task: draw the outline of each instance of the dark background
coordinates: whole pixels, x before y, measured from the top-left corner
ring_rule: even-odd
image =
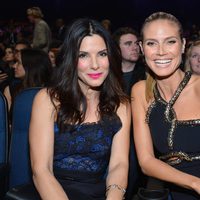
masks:
[[[32,6],[40,6],[45,16],[45,20],[52,24],[56,18],[61,17],[65,19],[66,23],[70,22],[72,19],[80,17],[91,17],[100,20],[107,18],[111,20],[112,24],[112,30],[120,26],[124,26],[129,25],[139,29],[144,19],[150,14],[155,11],[166,11],[171,13],[178,17],[183,24],[183,25],[187,27],[193,24],[200,25],[200,0],[12,0],[1,0],[0,13],[0,20],[14,19],[19,20],[26,20],[26,9]]]

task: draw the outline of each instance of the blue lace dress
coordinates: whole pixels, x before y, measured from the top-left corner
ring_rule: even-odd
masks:
[[[64,189],[70,200],[105,200],[105,191],[106,187],[105,180],[105,176],[109,161],[113,136],[118,132],[122,125],[120,119],[117,115],[110,117],[105,117],[101,120],[97,122],[93,123],[85,123],[78,125],[69,125],[71,130],[64,133],[58,133],[58,129],[55,128],[54,160],[54,173],[58,180],[61,184]]]
[[[187,84],[191,77],[191,73],[187,72],[184,78],[177,89],[171,100],[167,102],[162,98],[156,86],[154,91],[155,97],[155,101],[151,104],[147,113],[147,122],[149,125],[152,136],[156,158],[157,157],[175,168],[180,170],[184,172],[195,176],[200,177],[200,119],[192,120],[183,120],[181,121],[176,118],[176,114],[173,106],[179,96],[181,92]],[[172,195],[173,200],[195,200],[200,199],[200,196],[196,192],[177,186],[173,184],[168,184],[167,187],[169,187]]]

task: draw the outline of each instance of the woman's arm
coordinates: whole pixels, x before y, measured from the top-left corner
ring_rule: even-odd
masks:
[[[8,109],[10,112],[10,109],[12,101],[10,91],[9,86],[6,86],[4,90],[4,96],[6,97],[8,105]]]
[[[112,145],[110,161],[108,174],[106,182],[107,186],[108,187],[115,184],[119,187],[111,187],[107,193],[107,200],[121,200],[123,197],[123,191],[119,188],[125,188],[127,187],[128,167],[129,154],[130,132],[131,111],[129,103],[125,104],[121,104],[119,108],[117,113],[120,118],[122,123],[122,127],[119,131],[119,132],[115,134]]]
[[[31,119],[30,126],[29,134],[30,150],[31,163],[33,174],[33,180],[36,187],[40,195],[43,200],[68,200],[67,196],[59,183],[54,176],[53,171],[53,162],[54,140],[54,118],[55,112],[54,108],[46,91],[46,89],[42,89],[36,96],[33,103]]]
[[[152,140],[150,132],[148,125],[145,121],[147,109],[148,109],[148,105],[145,98],[145,81],[141,81],[134,85],[132,89],[131,95],[132,101],[131,101],[133,121],[134,134],[134,138],[138,159],[142,170],[146,175],[150,176],[166,181],[171,182],[180,186],[190,189],[195,189],[200,195],[200,180],[199,178],[180,171],[162,161],[158,159],[154,156]]]

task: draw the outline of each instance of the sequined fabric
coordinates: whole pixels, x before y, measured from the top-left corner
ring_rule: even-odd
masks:
[[[184,78],[178,87],[175,93],[170,101],[166,102],[161,96],[156,86],[154,92],[155,99],[150,106],[146,114],[146,122],[148,123],[152,137],[154,148],[155,156],[176,168],[184,172],[192,175],[198,177],[200,177],[200,125],[200,119],[190,120],[178,120],[173,106],[180,94],[187,84],[191,77],[191,73],[187,72]],[[168,187],[170,187],[172,196],[174,200],[195,200],[200,199],[199,195],[196,192],[179,187],[169,183]]]

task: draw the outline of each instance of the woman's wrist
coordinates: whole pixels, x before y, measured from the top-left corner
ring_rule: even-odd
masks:
[[[113,184],[109,185],[106,189],[106,194],[107,200],[112,199],[122,199],[120,200],[124,199],[125,193],[126,193],[126,189],[121,186],[117,184]]]
[[[200,181],[200,179],[195,177],[196,178],[192,179],[192,181],[191,186],[190,184],[191,189],[196,190],[194,191],[198,190],[199,185]]]

